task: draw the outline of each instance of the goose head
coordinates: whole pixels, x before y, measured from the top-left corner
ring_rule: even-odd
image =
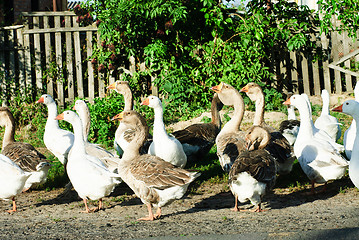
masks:
[[[113,83],[106,88],[114,90],[118,93],[123,94],[124,94],[130,90],[129,82],[127,81],[117,81]]]
[[[55,119],[56,120],[63,120],[68,122],[72,124],[77,120],[75,119],[79,119],[79,116],[74,112],[70,110],[67,110],[57,116]]]
[[[339,112],[341,112],[349,115],[355,117],[359,117],[359,102],[358,102],[354,100],[347,100],[341,105],[337,107],[332,109],[332,111]]]
[[[245,136],[246,142],[246,146],[249,151],[265,148],[269,142],[271,138],[271,136],[268,131],[263,128],[259,126],[253,126],[248,130]]]
[[[42,170],[43,171],[48,171],[52,165],[50,163],[46,162],[41,162],[36,166],[36,170],[38,171]]]
[[[224,105],[230,106],[234,105],[235,97],[238,93],[239,94],[237,90],[235,88],[228,84],[223,82],[219,83],[221,84],[211,87],[211,90],[215,91],[217,93],[220,100]]]
[[[158,108],[158,107],[162,108],[162,104],[160,99],[158,97],[154,96],[150,96],[146,98],[141,104],[142,105],[146,105],[152,108]]]
[[[261,87],[256,83],[252,82],[250,82],[239,91],[241,92],[245,92],[247,96],[252,100],[250,101],[256,101],[258,97],[262,94],[263,94]]]
[[[50,104],[55,102],[53,98],[49,95],[47,94],[43,94],[45,95],[42,95],[36,103],[42,103],[46,105]]]
[[[0,107],[0,126],[4,127],[9,124],[14,124],[15,120],[13,116],[8,107]]]
[[[75,104],[72,109],[77,111],[81,111],[79,110],[87,108],[87,106],[85,102],[86,101],[80,100],[76,100]]]
[[[289,98],[282,104],[287,105],[292,105],[298,109],[300,109],[302,107],[308,107],[308,105],[306,97],[304,95],[300,95],[297,94],[293,95]]]

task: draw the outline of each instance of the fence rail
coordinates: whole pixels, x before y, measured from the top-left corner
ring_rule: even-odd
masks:
[[[77,16],[72,12],[66,12],[40,12],[22,13],[26,21],[23,25],[4,27],[0,28],[0,94],[2,101],[7,100],[19,91],[23,93],[30,93],[33,99],[38,92],[46,91],[57,99],[61,105],[71,102],[77,97],[86,98],[91,101],[96,97],[105,97],[105,86],[120,77],[115,72],[101,73],[94,69],[89,59],[93,50],[100,43],[96,25],[82,27],[76,22]],[[285,92],[306,93],[310,95],[320,95],[322,89],[326,89],[332,93],[352,92],[357,80],[359,73],[352,70],[353,65],[359,61],[359,41],[354,42],[344,33],[332,32],[327,36],[317,34],[312,36],[317,42],[318,49],[322,50],[327,57],[326,59],[312,62],[312,55],[293,52],[272,52],[272,71],[276,74],[274,85],[278,90]],[[135,58],[131,57],[123,66],[127,66],[126,72],[142,71],[144,64],[136,64]],[[34,88],[34,92],[28,92]]]

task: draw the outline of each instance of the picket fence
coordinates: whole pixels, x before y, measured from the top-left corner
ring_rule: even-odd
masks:
[[[54,96],[60,105],[64,105],[68,102],[72,103],[76,97],[87,98],[90,102],[97,97],[104,97],[106,93],[106,86],[121,77],[113,72],[102,73],[93,68],[89,59],[94,48],[100,41],[96,25],[82,27],[76,22],[77,16],[72,12],[67,11],[63,12],[40,12],[22,13],[25,20],[24,25],[4,27],[0,28],[0,99],[5,102],[18,93],[27,94],[34,99],[38,93],[46,92]],[[359,73],[351,70],[357,61],[359,63],[359,41],[353,41],[344,33],[332,32],[327,36],[317,34],[313,36],[317,41],[317,46],[323,50],[328,57],[324,60],[312,62],[312,55],[305,55],[294,52],[281,53],[273,52],[272,70],[275,74],[274,87],[283,92],[306,93],[310,95],[320,95],[321,89],[326,89],[332,93],[353,92]],[[128,73],[144,70],[144,64],[136,63],[135,58],[130,58],[123,69]]]

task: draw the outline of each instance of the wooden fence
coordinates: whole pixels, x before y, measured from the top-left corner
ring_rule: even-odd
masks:
[[[76,21],[77,17],[73,12],[35,12],[22,14],[27,21],[23,25],[0,28],[0,95],[3,100],[8,100],[18,92],[28,95],[34,99],[37,94],[46,91],[57,99],[60,105],[73,101],[75,97],[86,98],[91,101],[96,97],[103,97],[106,91],[105,87],[120,77],[110,72],[106,74],[101,73],[94,69],[89,59],[98,41],[97,27],[93,25],[81,28]],[[275,87],[281,91],[286,92],[306,93],[310,95],[320,95],[321,89],[326,89],[333,93],[352,92],[359,74],[350,70],[352,65],[359,60],[359,41],[354,42],[344,34],[333,32],[328,36],[313,36],[317,41],[318,48],[322,49],[327,56],[326,60],[313,62],[309,54],[305,55],[292,52],[280,53],[273,50],[272,57],[272,69],[276,77]],[[144,68],[143,64],[136,65],[135,59],[131,57],[126,65],[129,72],[140,71]]]

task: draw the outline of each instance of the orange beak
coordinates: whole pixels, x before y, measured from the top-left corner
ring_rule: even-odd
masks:
[[[123,118],[123,112],[120,113],[114,116],[111,120],[112,121],[116,120],[120,120],[120,122]]]
[[[286,105],[291,105],[291,102],[289,97],[283,104]]]
[[[75,104],[72,108],[72,110],[76,110],[76,109],[75,105],[76,106]]]
[[[44,97],[40,97],[40,99],[35,103],[44,103]]]
[[[248,86],[247,85],[243,87],[240,91],[241,92],[246,92],[244,93],[248,92]]]
[[[210,89],[216,92],[216,93],[220,93],[223,87],[223,83],[222,81],[219,85],[211,87]]]
[[[139,105],[147,105],[148,107],[149,103],[149,98],[147,98]]]
[[[116,82],[115,82],[111,84],[106,88],[108,89],[112,89],[112,90],[116,88]]]
[[[64,113],[62,113],[58,115],[55,119],[56,120],[63,120],[64,118]]]
[[[343,104],[339,106],[332,109],[332,111],[338,112],[342,112],[343,111],[342,106],[343,108]]]

